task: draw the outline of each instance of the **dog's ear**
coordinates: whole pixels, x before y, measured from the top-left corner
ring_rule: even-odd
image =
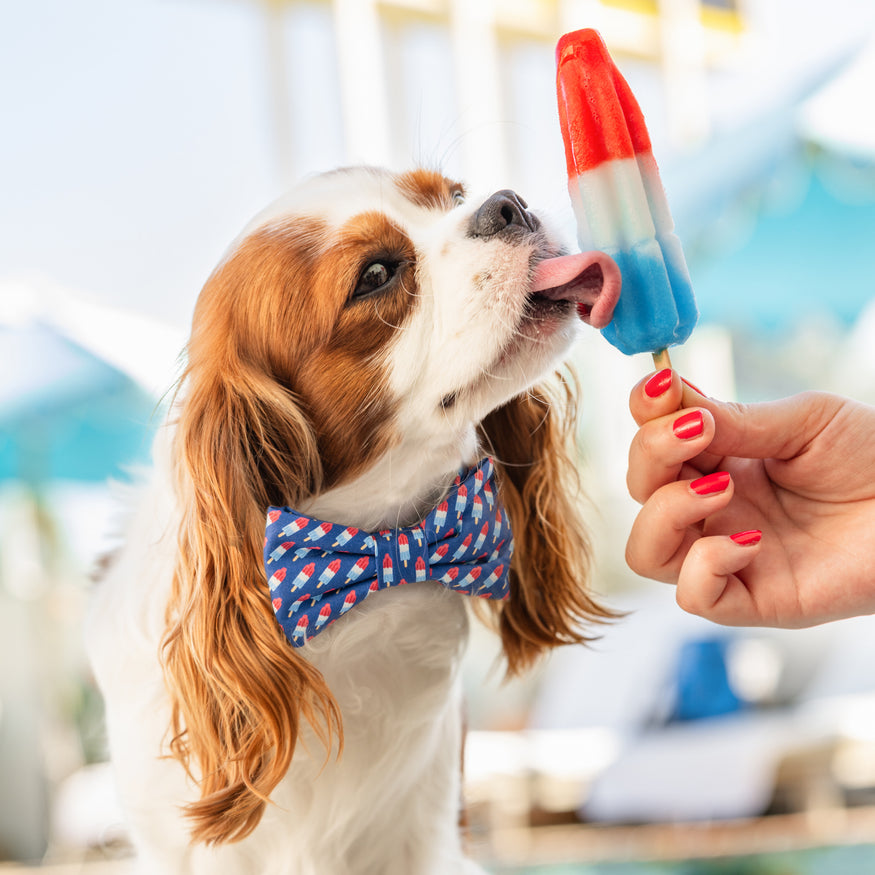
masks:
[[[329,753],[342,743],[339,711],[321,674],[289,645],[273,615],[262,557],[267,506],[295,502],[315,490],[322,475],[312,430],[292,395],[261,368],[229,353],[222,336],[228,324],[205,318],[192,338],[179,408],[174,455],[179,502],[185,513],[180,526],[177,563],[163,647],[165,677],[173,704],[170,750],[199,785],[202,798],[188,807],[193,840],[214,843],[239,840],[256,828],[269,795],[288,770],[300,731],[309,722]]]
[[[514,535],[515,549],[510,571],[510,598],[503,603],[491,603],[498,616],[499,629],[510,676],[524,671],[545,651],[562,644],[589,642],[586,625],[612,618],[613,614],[598,604],[589,592],[591,553],[587,530],[581,515],[582,498],[577,467],[572,455],[577,421],[577,382],[557,373],[557,384],[533,388],[492,412],[481,425],[482,441],[495,460],[501,498],[506,508]]]

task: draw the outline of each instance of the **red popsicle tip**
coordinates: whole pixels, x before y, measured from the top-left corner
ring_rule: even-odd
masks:
[[[560,122],[565,146],[568,174],[571,178],[608,160],[632,158],[637,153],[650,151],[651,147],[643,116],[630,88],[614,64],[600,35],[590,28],[562,35],[557,45],[557,88]]]

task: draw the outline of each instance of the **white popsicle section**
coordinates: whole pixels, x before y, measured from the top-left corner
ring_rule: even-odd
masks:
[[[686,264],[654,158],[651,153],[642,153],[635,157],[610,160],[569,179],[569,191],[578,226],[578,242],[583,251],[594,249],[606,252],[618,263],[623,279],[623,286],[612,322],[602,331],[609,341],[627,354],[659,350],[684,341],[695,324],[697,315]]]
[[[586,239],[580,239],[582,250],[617,247],[654,237],[656,232],[651,216],[647,195],[637,160],[631,158],[608,161],[575,177],[568,185],[578,224],[579,237],[586,233]]]

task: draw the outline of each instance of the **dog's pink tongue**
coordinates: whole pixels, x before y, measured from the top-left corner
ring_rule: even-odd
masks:
[[[552,288],[563,286],[575,279],[590,266],[591,262],[585,254],[580,253],[545,259],[537,264],[533,281],[532,291],[541,291]]]
[[[603,328],[610,322],[620,293],[621,277],[619,269],[613,260],[603,252],[594,251],[546,259],[537,264],[533,278],[531,291],[555,300],[568,300],[576,303],[581,319],[596,328]]]

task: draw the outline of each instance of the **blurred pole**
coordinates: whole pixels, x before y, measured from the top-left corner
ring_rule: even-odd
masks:
[[[37,529],[34,496],[27,488],[0,490],[0,640],[0,858],[31,862],[42,858],[48,846],[49,801],[45,754],[43,750],[46,696],[56,689],[55,678],[45,667],[52,655],[40,651],[38,642],[51,640],[50,623],[42,609],[46,586],[39,533]]]
[[[284,25],[284,9],[287,4],[282,0],[262,0],[267,68],[271,107],[271,118],[274,131],[274,144],[276,168],[282,187],[289,187],[295,178],[291,116],[291,97],[288,81]]]
[[[383,43],[378,4],[375,0],[333,0],[334,24],[337,43],[346,154],[347,162],[380,165],[388,164],[391,158],[390,124],[384,61]]]
[[[506,184],[509,174],[507,149],[508,133],[501,88],[501,64],[495,20],[494,0],[451,0],[450,10],[453,53],[460,117],[460,127],[466,176],[474,186]]]
[[[702,21],[699,0],[660,0],[659,15],[662,66],[666,91],[669,129],[672,140],[681,147],[703,143],[707,138],[711,127],[706,76],[705,31]]]

